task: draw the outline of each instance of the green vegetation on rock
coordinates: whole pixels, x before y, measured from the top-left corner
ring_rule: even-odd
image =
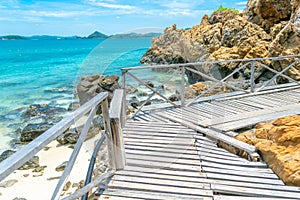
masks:
[[[223,7],[221,4],[217,10],[213,11],[212,15],[219,12],[231,11],[236,14],[239,14],[239,11],[237,9],[233,8],[229,8]]]

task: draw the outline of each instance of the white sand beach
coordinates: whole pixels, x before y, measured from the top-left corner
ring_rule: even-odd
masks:
[[[59,145],[57,141],[54,141],[48,145],[49,149],[47,150],[45,149],[40,151],[37,155],[39,158],[40,166],[47,166],[43,172],[31,172],[34,170],[17,170],[10,175],[4,180],[1,182],[0,193],[0,199],[7,200],[11,200],[15,198],[24,198],[28,200],[32,200],[51,199],[52,194],[58,182],[59,178],[62,174],[62,172],[58,172],[54,169],[58,166],[69,159],[73,149],[69,148],[70,145],[65,145],[63,146]],[[66,180],[72,182],[70,187],[65,193],[65,195],[69,194],[75,191],[78,187],[72,187],[73,183],[78,183],[83,180],[84,180],[87,172],[87,170],[94,146],[96,137],[85,142],[82,147],[68,180]],[[15,184],[9,187],[3,187],[3,182],[10,181]]]

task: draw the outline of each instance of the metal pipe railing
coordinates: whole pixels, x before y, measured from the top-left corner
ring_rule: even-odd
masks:
[[[235,91],[241,91],[245,93],[252,93],[259,92],[263,89],[278,77],[281,76],[285,78],[291,82],[294,82],[299,85],[299,82],[289,77],[284,73],[298,63],[300,59],[300,55],[292,55],[290,56],[285,56],[265,58],[236,59],[234,60],[207,61],[201,62],[186,63],[163,65],[153,65],[141,66],[126,68],[122,68],[122,75],[123,79],[122,88],[125,89],[126,87],[126,76],[128,75],[132,77],[141,84],[145,86],[153,92],[142,105],[140,105],[138,109],[133,115],[133,119],[151,99],[155,94],[159,96],[167,102],[172,106],[177,107],[179,104],[181,107],[190,105],[197,102],[200,98],[207,94],[221,84],[223,84]],[[181,98],[180,102],[172,102],[166,97],[162,94],[158,92],[159,88],[156,89],[148,87],[143,81],[129,71],[149,69],[159,69],[181,69],[181,85],[180,94]],[[195,98],[191,100],[187,100],[188,103],[185,103],[185,85],[186,87],[185,78],[185,73],[187,70],[195,74],[197,74],[208,80],[216,82],[215,84],[204,91]],[[229,63],[231,62],[241,64],[242,65],[235,69],[227,76],[220,80],[217,79],[204,73],[191,68],[191,66],[200,67],[203,65],[211,65]],[[250,66],[250,89],[243,89],[235,86],[225,81],[248,66]],[[270,71],[275,74],[273,78],[263,84],[260,88],[256,89],[255,86],[256,85],[255,80],[257,78],[255,74],[255,69],[260,66]],[[286,59],[291,59],[293,58],[297,58],[297,60],[279,72],[260,62],[269,61],[280,61]],[[126,98],[126,90],[124,94],[123,102],[124,108],[127,103]],[[166,85],[165,81],[162,85]]]

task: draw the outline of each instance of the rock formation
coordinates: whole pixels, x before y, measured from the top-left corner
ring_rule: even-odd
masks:
[[[299,163],[300,159],[300,118],[299,114],[294,116],[280,118],[268,124],[261,123],[256,125],[254,131],[250,131],[240,134],[236,138],[247,143],[253,145],[262,152],[263,158],[273,170],[285,183],[289,185],[300,186],[300,167]]]
[[[165,29],[164,34],[154,39],[150,48],[142,58],[140,63],[156,63],[163,64],[221,60],[279,56],[299,54],[300,48],[300,16],[300,10],[298,1],[253,0],[249,0],[245,9],[244,14],[236,14],[232,11],[222,11],[213,13],[211,16],[205,15],[200,24],[195,26],[188,30],[181,29],[177,29],[176,25]],[[223,78],[229,74],[242,63],[224,63],[198,67],[194,66],[193,68],[219,79]],[[278,62],[269,62],[263,63],[276,70],[281,70],[295,60],[288,59]],[[270,72],[258,67],[255,72],[256,82],[264,81],[269,78]],[[297,80],[300,80],[300,66],[297,65],[286,72],[286,74]],[[190,83],[206,80],[203,77],[187,72]],[[249,79],[249,68],[247,68],[238,75],[239,79],[244,81]]]
[[[81,78],[81,82],[78,83],[77,87],[77,91],[80,102],[81,106],[82,105],[87,102],[91,99],[98,94],[102,92],[108,92],[109,94],[109,100],[111,100],[113,95],[113,91],[116,89],[120,88],[120,86],[118,82],[119,78],[117,75],[114,75],[106,77],[96,74],[92,74],[94,75],[90,75],[82,77]]]

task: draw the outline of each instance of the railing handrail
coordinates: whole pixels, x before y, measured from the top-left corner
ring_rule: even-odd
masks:
[[[142,65],[131,67],[125,68],[121,68],[121,71],[142,70],[140,69],[166,68],[183,67],[187,67],[192,65],[197,66],[209,64],[214,64],[230,62],[247,62],[258,61],[273,60],[273,61],[285,59],[294,58],[299,57],[300,59],[300,54],[296,54],[298,55],[282,56],[277,57],[259,58],[255,58],[237,59],[224,60],[210,61],[204,61],[196,62],[172,64],[158,64]]]
[[[69,115],[65,118],[49,129],[41,135],[9,157],[0,163],[0,181],[1,181],[20,167],[35,155],[47,145],[55,139],[65,131],[77,120],[86,114],[92,109],[108,97],[108,93],[104,92],[99,94]]]
[[[181,107],[190,105],[197,102],[198,99],[206,94],[208,94],[219,85],[225,85],[235,91],[239,91],[247,93],[255,93],[261,91],[278,77],[281,76],[285,78],[289,81],[300,85],[299,81],[297,81],[290,77],[284,74],[288,70],[300,62],[300,54],[295,55],[283,56],[276,57],[258,58],[236,59],[227,60],[205,61],[188,63],[168,64],[159,64],[143,65],[134,67],[124,68],[121,69],[122,73],[122,88],[125,89],[124,97],[126,94],[126,76],[129,76],[137,81],[142,85],[150,89],[153,93],[148,96],[147,100],[142,103],[137,110],[132,116],[133,119],[142,109],[151,99],[155,94],[159,96],[171,105],[178,108],[178,105],[171,101],[165,96],[158,92],[158,86],[157,89],[150,87],[142,80],[133,74],[131,71],[135,70],[152,69],[167,69],[171,68],[175,70],[181,69],[181,88],[180,93],[181,103]],[[204,91],[196,97],[190,101],[185,102],[185,71],[189,71],[211,81],[216,82],[215,84]],[[210,75],[194,69],[190,66],[214,65],[212,64],[230,63],[230,62],[239,64],[230,74],[220,80],[217,79]],[[225,82],[230,78],[234,76],[234,74],[239,73],[240,71],[250,65],[250,89],[240,88],[231,83]],[[255,88],[256,85],[255,80],[255,72],[256,65],[260,66],[266,70],[270,71],[275,74],[271,79],[267,81],[259,88]],[[285,59],[290,59],[295,58],[291,64],[285,67],[279,71],[272,69],[268,66],[260,62],[265,61],[279,61]],[[124,105],[126,105],[126,98],[124,98]],[[173,74],[171,78],[175,75]]]
[[[108,114],[109,116],[109,123],[105,123],[110,125],[107,127],[105,129],[107,133],[108,143],[108,153],[110,158],[110,165],[113,170],[120,170],[124,168],[126,163],[123,138],[122,127],[123,117],[124,119],[125,115],[123,108],[123,99],[124,95],[123,94],[124,90],[122,89],[116,89],[114,92],[112,100],[110,105],[110,109]]]

